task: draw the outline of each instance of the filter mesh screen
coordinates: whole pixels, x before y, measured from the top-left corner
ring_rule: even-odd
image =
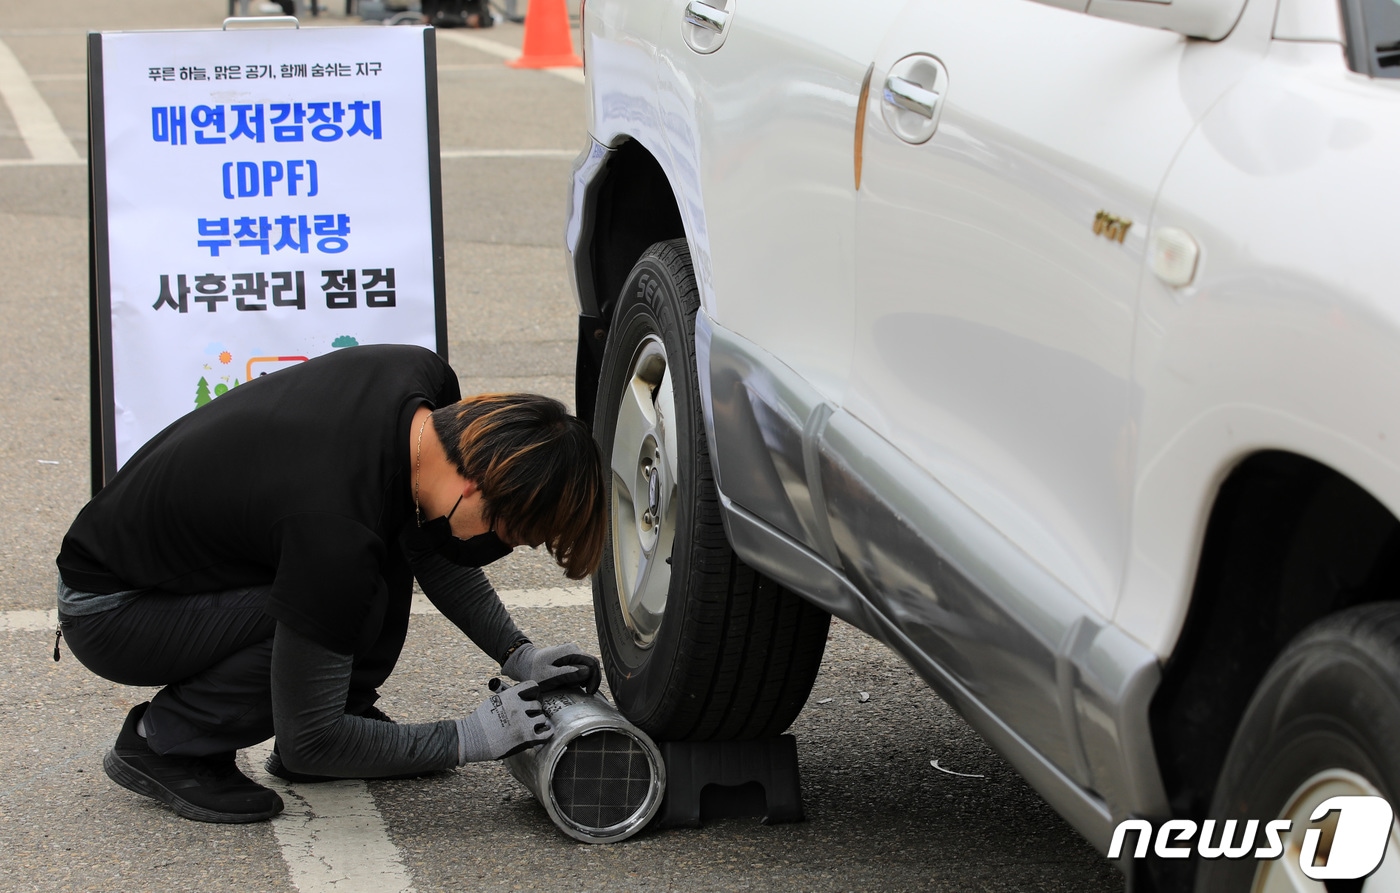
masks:
[[[631,737],[616,731],[606,730],[582,736],[570,743],[556,765],[551,781],[555,801],[564,815],[579,826],[588,829],[600,829],[613,826],[632,818],[644,804],[652,781],[652,771],[645,752]]]

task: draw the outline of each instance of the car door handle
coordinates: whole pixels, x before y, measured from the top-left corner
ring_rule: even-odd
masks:
[[[685,9],[685,23],[719,34],[723,32],[731,15],[725,10],[711,6],[699,0],[692,0]]]
[[[931,120],[935,114],[940,94],[900,77],[891,76],[885,81],[884,92],[885,101],[900,108]]]

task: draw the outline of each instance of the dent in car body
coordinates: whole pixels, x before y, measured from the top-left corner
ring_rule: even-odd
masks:
[[[1099,620],[1088,607],[905,457],[852,416],[825,405],[767,353],[700,314],[697,358],[703,381],[708,380],[707,414],[731,540],[742,558],[845,619],[880,636],[903,654],[985,734],[997,737],[1018,769],[1066,794],[1077,806],[1061,806],[1085,835],[1106,846],[1112,816],[1163,813],[1167,805],[1152,755],[1145,705],[1160,671],[1154,654]],[[819,553],[834,546],[835,561]]]

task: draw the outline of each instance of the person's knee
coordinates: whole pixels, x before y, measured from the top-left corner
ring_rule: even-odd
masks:
[[[284,766],[294,772],[319,775],[334,774],[328,771],[329,753],[334,738],[332,727],[307,727],[294,730],[278,730],[277,739],[279,755]]]
[[[293,772],[304,774],[324,774],[315,758],[305,753],[299,748],[279,739],[278,746],[278,753],[284,767]]]

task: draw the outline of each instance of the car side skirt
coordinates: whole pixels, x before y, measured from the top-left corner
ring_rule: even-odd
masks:
[[[1168,808],[1148,724],[1148,705],[1162,674],[1156,655],[1099,616],[902,454],[849,414],[822,401],[814,390],[764,350],[721,326],[702,310],[696,320],[697,363],[711,453],[731,544],[746,562],[894,649],[1093,844],[1106,852],[1116,821],[1129,816],[1165,816]]]

